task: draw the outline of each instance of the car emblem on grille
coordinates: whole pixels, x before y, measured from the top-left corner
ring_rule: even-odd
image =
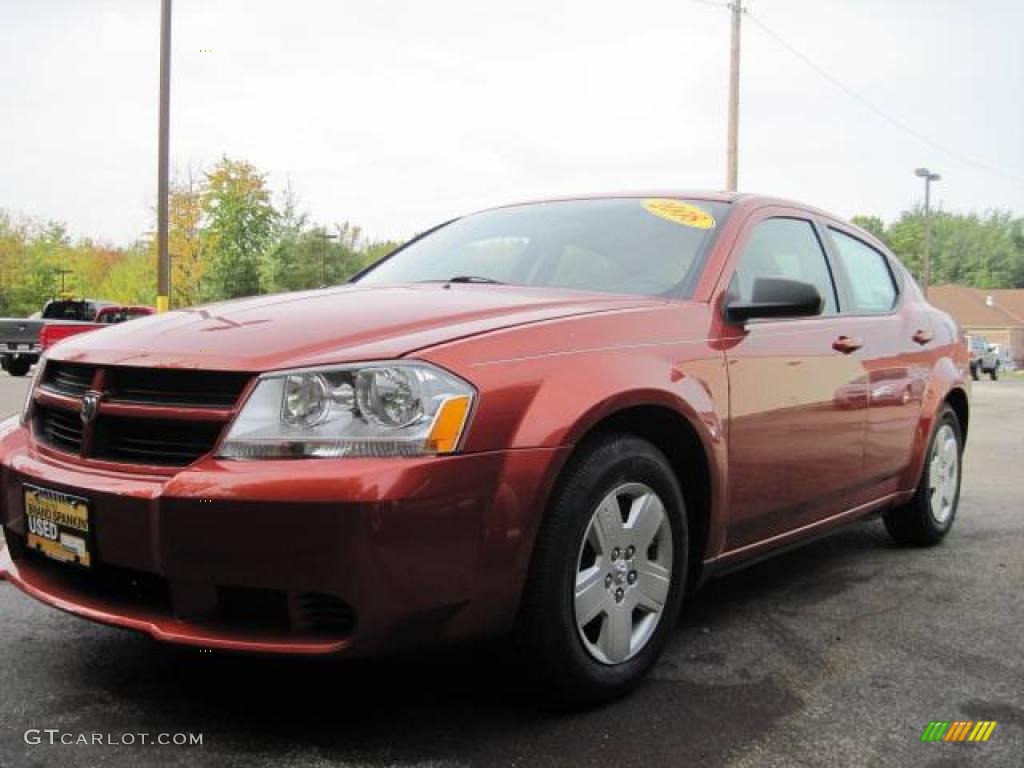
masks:
[[[85,393],[82,399],[80,410],[80,417],[83,424],[86,425],[90,424],[96,417],[101,397],[100,393],[90,391]]]

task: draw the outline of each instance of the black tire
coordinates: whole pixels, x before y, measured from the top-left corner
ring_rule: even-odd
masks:
[[[974,364],[970,364],[970,373],[972,380],[977,381],[980,379],[978,365]]]
[[[16,377],[21,377],[27,374],[32,364],[29,359],[20,357],[18,358],[8,358],[7,370],[10,375]]]
[[[990,380],[994,381],[998,380],[998,365],[989,370]]]
[[[564,470],[553,493],[538,534],[520,612],[517,635],[529,663],[529,671],[553,703],[564,706],[592,705],[618,697],[632,689],[656,662],[677,623],[688,567],[688,538],[684,500],[678,481],[665,456],[651,443],[630,435],[610,434],[595,439],[580,448]],[[646,485],[661,500],[671,532],[672,558],[668,592],[656,625],[646,644],[621,663],[611,664],[598,661],[586,647],[577,627],[574,600],[577,569],[591,520],[599,504],[611,493],[629,483]],[[599,621],[612,621],[606,615]]]
[[[941,542],[951,529],[956,517],[961,489],[963,441],[961,428],[957,416],[950,406],[945,405],[936,420],[928,446],[921,478],[913,498],[905,504],[887,511],[883,516],[885,527],[895,542],[903,546],[933,546]],[[931,459],[937,436],[945,425],[950,426],[956,442],[957,473],[951,509],[946,519],[940,520],[933,514],[931,506]]]

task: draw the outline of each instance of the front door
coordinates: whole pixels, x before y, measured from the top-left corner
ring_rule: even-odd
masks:
[[[770,208],[754,215],[738,238],[728,290],[733,295],[749,301],[756,278],[782,277],[816,285],[825,302],[820,317],[751,321],[726,345],[730,383],[729,464],[729,510],[725,549],[732,550],[791,530],[844,510],[853,490],[861,482],[869,381],[855,342],[845,332],[831,267],[815,224],[799,212]]]

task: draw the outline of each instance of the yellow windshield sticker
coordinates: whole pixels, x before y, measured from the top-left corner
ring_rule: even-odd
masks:
[[[646,210],[654,215],[681,225],[701,229],[712,229],[715,225],[715,220],[709,213],[693,205],[672,199],[646,199],[643,204]]]

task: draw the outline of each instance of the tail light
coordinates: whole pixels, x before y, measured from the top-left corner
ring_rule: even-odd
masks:
[[[39,342],[42,349],[45,350],[56,341],[54,327],[49,325],[44,325],[41,330],[39,338]]]

